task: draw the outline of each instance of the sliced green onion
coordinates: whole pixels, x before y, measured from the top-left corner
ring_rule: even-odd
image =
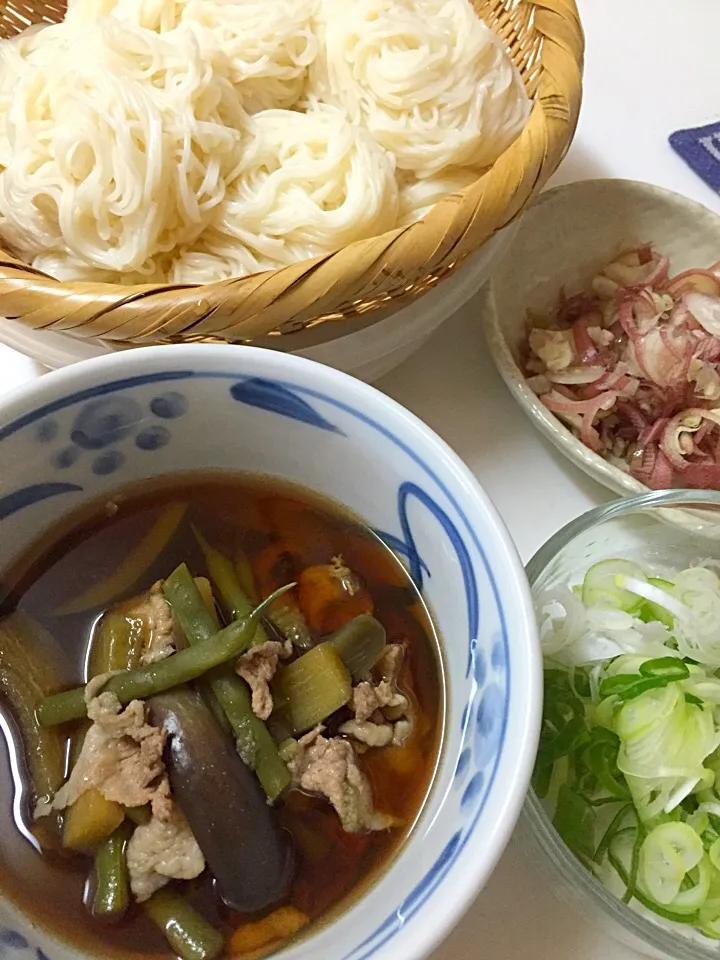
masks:
[[[640,665],[639,670],[642,676],[661,678],[670,682],[689,678],[690,674],[689,668],[685,662],[675,657],[664,657],[646,661]]]
[[[622,898],[624,903],[630,903],[637,891],[637,887],[640,864],[640,856],[645,837],[644,830],[638,819],[636,835],[632,851],[630,872],[626,886],[626,890]]]
[[[715,939],[720,939],[720,883],[717,872],[711,881],[711,886],[707,897],[704,903],[700,908],[698,914],[698,925],[700,930],[708,937]]]
[[[572,675],[571,681],[573,690],[579,698],[590,698],[592,692],[590,678],[584,669],[577,667]]]
[[[647,579],[642,569],[634,562],[622,559],[608,559],[595,564],[586,572],[582,589],[582,600],[587,607],[598,607],[622,610],[629,613],[634,613],[641,607],[643,600],[637,593],[624,589],[617,584],[617,577],[629,577],[637,581],[643,581]]]
[[[574,750],[588,740],[585,722],[582,718],[576,717],[564,726],[560,733],[550,742],[545,746],[545,759],[554,761]]]
[[[666,813],[669,813],[681,804],[695,789],[700,781],[700,778],[689,778],[676,789],[669,797],[664,808]]]
[[[614,696],[623,701],[632,700],[650,690],[662,688],[668,685],[668,681],[661,678],[641,677],[634,675],[620,675],[607,678],[600,683],[600,694],[603,698]]]
[[[682,681],[690,678],[690,672],[686,663],[681,659],[674,657],[663,657],[646,661],[639,666],[639,674],[619,674],[608,677],[600,683],[600,694],[602,698],[613,695],[624,701],[634,699],[649,690],[666,686],[670,683]]]
[[[630,794],[617,766],[617,760],[620,747],[619,737],[601,728],[593,732],[591,742],[584,754],[584,758],[589,768],[603,787],[613,796],[617,799],[626,800],[630,798]]]
[[[616,814],[602,837],[595,851],[594,859],[596,863],[601,863],[605,856],[609,848],[611,843],[621,828],[623,821],[632,810],[632,805],[628,803],[621,808]]]
[[[630,871],[632,864],[632,856],[637,832],[632,828],[627,828],[618,833],[608,852],[608,859],[627,889],[630,885]],[[697,925],[699,918],[698,913],[690,914],[675,913],[654,901],[643,892],[640,887],[636,885],[633,895],[636,900],[653,913],[671,922],[687,925]],[[628,867],[623,863],[620,851],[623,844],[627,850]]]
[[[675,581],[649,577],[636,563],[619,558],[597,563],[586,572],[581,593],[587,619],[563,586],[557,602],[565,605],[567,620],[548,627],[558,635],[547,646],[555,660],[548,659],[545,674],[545,706],[534,784],[550,807],[555,800],[554,824],[566,844],[587,865],[609,863],[625,886],[623,901],[636,901],[665,920],[693,926],[708,937],[720,940],[720,577],[700,566],[673,574]],[[605,650],[619,653],[602,657]],[[553,596],[545,587],[543,597]]]
[[[643,599],[652,605],[653,609],[657,608],[675,617],[681,617],[687,613],[687,607],[675,598],[670,595],[659,584],[663,584],[671,588],[675,585],[668,581],[654,579],[639,578],[618,573],[615,578],[615,585],[621,589]],[[672,626],[672,620],[668,626]]]
[[[591,860],[595,855],[594,834],[595,814],[588,803],[568,786],[565,784],[560,787],[557,805],[553,822],[561,837],[568,846],[577,856]]]
[[[697,833],[684,822],[661,824],[649,832],[642,845],[640,856],[640,877],[644,889],[652,900],[664,906],[672,904],[680,894],[682,881],[687,873],[699,864],[704,854],[703,844]]]
[[[688,888],[682,890],[669,906],[673,912],[682,914],[695,913],[700,909],[707,899],[714,870],[706,854],[688,876],[693,882]]]
[[[536,763],[532,778],[532,787],[537,796],[541,799],[545,799],[549,791],[554,766],[552,762],[546,763]]]
[[[716,869],[720,871],[720,836],[713,843],[708,852],[709,857],[712,864]]]
[[[646,622],[651,622],[655,621],[659,622],[669,630],[674,628],[675,619],[670,609],[666,604],[666,600],[663,596],[662,603],[649,600],[644,604],[638,614],[641,619]],[[660,589],[665,595],[674,588],[674,584],[670,581],[660,578],[648,577],[648,584]]]

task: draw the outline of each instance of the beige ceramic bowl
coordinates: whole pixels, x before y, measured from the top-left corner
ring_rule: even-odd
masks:
[[[494,361],[507,386],[536,427],[569,459],[596,480],[622,495],[646,492],[648,488],[586,447],[548,410],[528,386],[518,364],[519,349],[527,333],[527,309],[542,313],[555,306],[561,285],[571,294],[583,288],[614,255],[630,245],[652,242],[658,250],[669,257],[672,274],[694,267],[706,267],[720,259],[720,218],[705,207],[668,190],[645,183],[618,179],[596,179],[564,185],[542,194],[534,206],[524,214],[514,243],[494,272],[488,293],[484,327]],[[705,534],[720,536],[718,524],[688,511],[672,511],[672,521]]]

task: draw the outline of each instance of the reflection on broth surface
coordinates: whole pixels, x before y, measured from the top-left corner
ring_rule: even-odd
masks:
[[[0,763],[0,809],[7,826],[0,837],[0,886],[34,919],[66,940],[106,956],[262,957],[341,908],[384,868],[418,816],[434,773],[442,731],[443,687],[437,640],[420,596],[394,555],[359,521],[306,491],[255,477],[185,479],[128,491],[65,524],[1,579],[0,688],[6,747]],[[254,606],[288,584],[296,585],[266,605],[257,621],[247,619]]]

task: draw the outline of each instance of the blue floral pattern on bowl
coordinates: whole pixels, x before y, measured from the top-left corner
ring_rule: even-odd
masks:
[[[27,938],[17,931],[7,928],[0,928],[0,960],[50,960],[40,947],[32,947]]]
[[[411,890],[362,943],[345,954],[343,960],[369,960],[422,909],[472,841],[492,789],[504,747],[509,714],[511,674],[507,618],[495,577],[481,542],[459,503],[437,474],[400,438],[365,413],[313,388],[266,378],[238,375],[238,371],[175,369],[114,380],[61,397],[15,419],[0,429],[0,450],[12,437],[34,445],[42,459],[34,482],[0,495],[0,525],[24,511],[39,509],[46,500],[83,495],[107,478],[118,484],[137,477],[139,458],[173,451],[174,423],[194,412],[201,419],[202,411],[193,391],[199,382],[226,381],[224,396],[232,403],[226,412],[228,437],[232,436],[232,405],[244,405],[262,411],[262,415],[285,418],[333,437],[332,444],[352,444],[346,423],[356,420],[398,448],[427,483],[402,479],[398,485],[394,523],[377,530],[379,535],[406,563],[421,592],[433,578],[434,560],[417,541],[418,518],[423,511],[436,524],[445,549],[454,555],[463,585],[466,627],[464,672],[472,694],[458,722],[458,748],[451,775],[451,790],[457,805],[457,828]],[[0,928],[0,958],[18,954],[16,960],[42,960],[42,954],[20,933]],[[486,622],[495,622],[495,633],[485,638]],[[485,598],[482,603],[477,584],[482,582]]]
[[[96,475],[105,476],[117,471],[125,464],[126,454],[122,448],[124,441],[133,442],[137,449],[148,452],[156,451],[167,445],[172,439],[171,429],[162,423],[152,422],[153,418],[166,421],[183,417],[189,410],[189,400],[184,393],[174,390],[151,397],[146,409],[132,397],[117,393],[90,400],[80,407],[71,424],[68,437],[64,437],[57,420],[50,416],[41,417],[35,425],[35,442],[50,446],[50,465],[57,471],[67,471],[76,466],[85,466],[81,461],[84,453],[91,454],[90,469]],[[284,385],[260,378],[249,377],[230,386],[232,399],[332,432],[343,433],[339,429],[317,413],[310,404]],[[0,498],[0,519],[17,510],[43,499],[82,488],[74,484],[54,482],[31,485]],[[7,427],[0,435],[9,435]]]
[[[166,422],[183,417],[189,409],[188,397],[177,391],[168,391],[153,396],[145,408],[133,398],[120,393],[93,399],[81,405],[65,434],[54,416],[42,416],[35,425],[34,440],[48,449],[50,468],[62,474],[89,470],[97,476],[107,476],[120,470],[126,461],[126,449],[131,443],[138,451],[153,452],[161,449],[171,442],[172,432]],[[16,511],[50,497],[84,489],[76,483],[51,481],[29,485],[0,497],[0,520]],[[11,425],[0,431],[0,439],[14,432]]]

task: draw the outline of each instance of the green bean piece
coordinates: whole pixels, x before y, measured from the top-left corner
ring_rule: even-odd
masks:
[[[47,654],[53,642],[42,628],[23,614],[14,613],[0,620],[0,691],[10,706],[22,739],[27,766],[36,800],[50,800],[64,781],[65,763],[65,739],[56,730],[47,730],[40,725],[36,713],[38,705],[49,693],[60,685],[60,678]],[[55,813],[36,822],[34,832],[42,846],[59,845],[61,829],[61,815]]]
[[[352,693],[351,677],[345,665],[331,643],[325,642],[317,645],[277,673],[273,691],[277,710],[288,720],[295,734],[303,733],[320,723],[350,700]]]
[[[289,784],[291,779],[288,769],[279,756],[276,743],[263,722],[252,711],[250,691],[245,683],[228,664],[212,671],[204,680],[212,694],[206,698],[212,706],[213,700],[219,703],[233,731],[238,752],[245,763],[254,770],[268,797],[274,801]],[[183,631],[191,649],[203,642],[210,627],[210,615],[187,567],[182,565],[165,581],[164,590],[166,598],[171,605],[173,614]]]
[[[283,587],[256,608],[247,619],[233,623],[194,646],[180,651],[161,661],[112,676],[102,690],[114,693],[123,705],[135,699],[143,699],[198,678],[219,665],[239,656],[250,644],[258,621],[264,609],[275,599],[291,587]],[[46,698],[38,705],[37,716],[40,724],[47,727],[82,718],[86,715],[85,688],[80,687]],[[209,614],[203,603],[204,613]]]
[[[190,645],[196,644],[206,640],[216,631],[212,615],[186,564],[183,563],[164,581],[163,590],[165,597],[172,609],[173,619],[180,627]]]
[[[233,737],[233,732],[231,726],[223,709],[214,693],[208,676],[196,681],[195,685],[201,693],[216,722],[227,736]],[[232,670],[232,666],[215,668],[217,671],[227,669]]]
[[[129,881],[125,853],[126,844],[132,833],[132,825],[126,821],[99,845],[95,855],[95,877],[96,887],[92,907],[93,916],[118,919],[125,913],[130,900]]]
[[[222,605],[231,620],[241,619],[249,615],[254,605],[241,586],[236,573],[235,567],[231,560],[211,545],[197,528],[193,526],[193,531],[202,551],[211,579],[219,594]],[[263,625],[259,624],[252,644],[259,644],[267,641],[268,637]]]
[[[381,623],[370,614],[360,614],[345,624],[326,639],[333,646],[350,673],[354,682],[358,682],[367,675],[380,658],[386,645],[386,632]]]
[[[184,960],[211,960],[216,957],[225,949],[225,937],[180,896],[164,889],[157,892],[141,905],[146,914],[164,935],[172,951]]]
[[[210,615],[213,626],[212,634],[221,629],[221,626],[210,581],[204,577],[193,577],[193,581]],[[231,735],[231,730],[226,717],[210,686],[207,677],[202,677],[196,682],[217,722],[227,734]]]
[[[225,665],[212,672],[207,679],[232,728],[239,755],[255,773],[269,799],[274,801],[290,785],[291,776],[286,765],[280,757],[276,743],[264,722],[252,712],[251,695],[246,683]]]

